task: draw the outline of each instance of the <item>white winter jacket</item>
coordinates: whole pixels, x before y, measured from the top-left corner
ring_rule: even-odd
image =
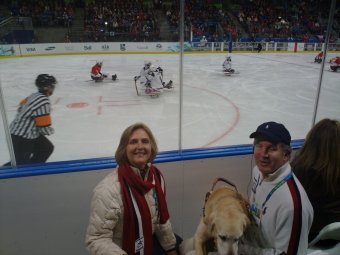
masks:
[[[94,190],[94,194],[91,203],[91,213],[87,230],[85,243],[88,250],[91,255],[119,255],[128,254],[123,250],[121,249],[122,245],[124,208],[121,193],[121,187],[118,178],[118,171],[116,170],[107,175],[96,187]],[[156,236],[164,250],[172,250],[176,245],[176,240],[169,220],[164,224],[159,224],[160,221],[155,199],[153,196],[155,189],[151,189],[145,196],[150,209],[152,220],[152,231]],[[134,172],[139,175],[139,170],[132,167]]]

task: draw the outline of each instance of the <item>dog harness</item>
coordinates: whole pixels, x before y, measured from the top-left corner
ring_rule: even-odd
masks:
[[[204,205],[202,209],[203,211],[203,217],[205,217],[205,207],[206,203],[209,198],[209,197],[212,193],[214,189],[216,184],[220,181],[222,181],[226,183],[230,186],[231,186],[238,192],[236,185],[230,181],[224,178],[219,177],[221,178],[216,178],[214,182],[213,183],[212,187],[210,191],[206,193]]]

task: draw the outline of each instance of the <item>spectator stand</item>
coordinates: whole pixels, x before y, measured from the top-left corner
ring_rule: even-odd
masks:
[[[326,26],[328,14],[327,5],[320,0],[314,1],[310,0],[306,0],[298,2],[291,0],[274,2],[275,4],[268,0],[263,1],[257,0],[250,1],[246,0],[235,2],[233,12],[238,18],[239,22],[250,36],[246,37],[247,39],[251,38],[255,41],[263,40],[267,42],[276,42],[280,41],[285,42],[309,42],[313,43],[318,42],[323,42],[323,36]],[[336,34],[333,38],[337,38]]]
[[[150,1],[143,3],[143,1],[123,0],[112,2],[107,2],[98,0],[88,4],[85,7],[84,19],[85,35],[87,40],[92,41],[154,41],[159,40],[159,30],[158,23],[155,17],[155,14]]]

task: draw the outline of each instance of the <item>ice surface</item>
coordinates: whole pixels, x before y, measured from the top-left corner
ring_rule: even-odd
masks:
[[[0,59],[0,75],[7,115],[9,122],[13,120],[19,101],[35,91],[34,80],[39,73],[50,73],[58,79],[58,85],[51,99],[53,111],[52,117],[55,134],[49,137],[56,147],[49,161],[55,161],[90,158],[113,156],[123,130],[129,125],[138,121],[146,123],[154,133],[161,151],[174,150],[180,148],[199,148],[241,144],[250,144],[249,134],[263,121],[275,121],[283,123],[290,131],[293,139],[302,139],[311,126],[320,74],[321,65],[313,63],[315,53],[232,53],[233,68],[241,73],[233,76],[225,76],[222,72],[222,64],[227,54],[184,54],[183,89],[183,106],[182,129],[179,128],[180,114],[179,62],[180,58],[178,54],[132,54],[90,55],[14,58]],[[160,97],[137,96],[133,78],[140,70],[146,58],[152,60],[154,65],[164,67],[164,81],[173,80],[175,87],[173,91],[164,91]],[[329,65],[325,64],[317,120],[326,117],[340,119],[340,73],[328,72]],[[98,60],[104,60],[102,72],[118,75],[119,81],[98,83],[91,82],[89,73],[91,66]],[[9,160],[3,129],[0,128],[0,164]],[[179,141],[179,131],[182,131],[182,141]]]

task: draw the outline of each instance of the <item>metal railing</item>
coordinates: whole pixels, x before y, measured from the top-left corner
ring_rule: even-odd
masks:
[[[32,18],[28,17],[10,17],[0,22],[0,37],[2,37],[15,30],[33,30]]]
[[[219,51],[228,51],[229,47],[228,42],[209,42],[203,45],[199,42],[192,42],[191,44],[193,52],[194,51],[214,52]],[[266,42],[262,43],[263,47],[262,51],[289,51],[289,42]],[[257,51],[257,47],[258,43],[248,42],[232,42],[232,51]],[[304,43],[303,47],[303,51],[322,51],[324,48],[324,43]],[[336,43],[328,43],[328,51],[340,51],[340,42]]]

